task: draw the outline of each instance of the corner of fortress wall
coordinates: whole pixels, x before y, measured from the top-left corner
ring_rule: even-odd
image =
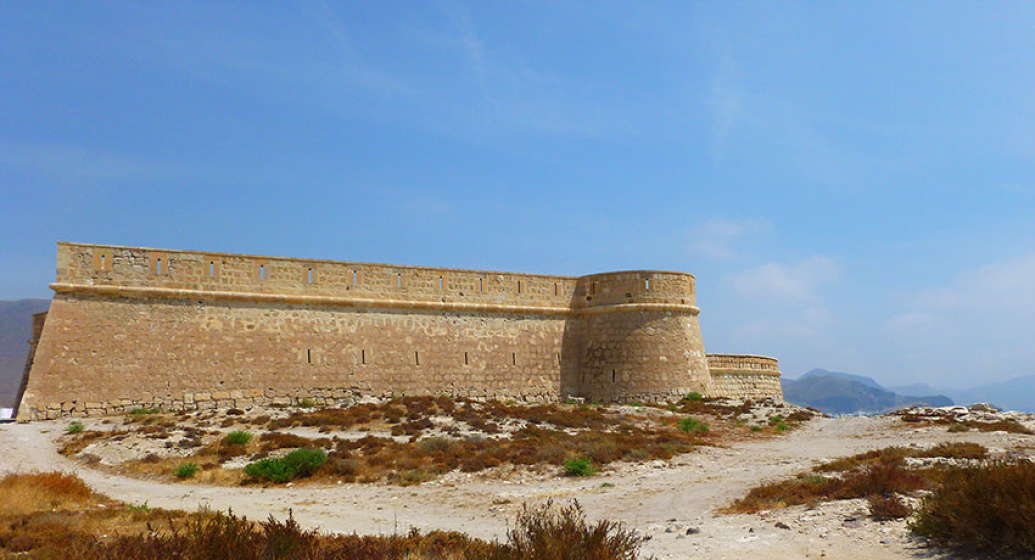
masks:
[[[628,271],[573,277],[416,267],[66,243],[58,243],[56,293],[49,312],[39,318],[18,415],[20,421],[75,415],[112,414],[144,405],[180,410],[284,404],[307,398],[325,404],[347,404],[362,396],[443,395],[483,399],[503,398],[542,402],[574,397],[613,402],[676,400],[691,391],[720,396],[781,397],[775,359],[704,354],[692,274],[656,271]]]

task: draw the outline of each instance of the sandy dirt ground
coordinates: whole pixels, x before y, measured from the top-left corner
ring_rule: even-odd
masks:
[[[363,485],[260,487],[220,487],[130,479],[82,466],[58,454],[55,441],[63,431],[64,421],[0,425],[0,473],[37,470],[73,471],[99,492],[129,503],[192,511],[200,507],[233,512],[253,518],[286,517],[290,509],[301,524],[328,532],[380,534],[408,531],[410,527],[461,531],[481,538],[504,538],[509,523],[523,504],[578,499],[590,519],[618,520],[649,538],[642,551],[657,558],[756,559],[828,558],[833,559],[947,558],[909,535],[904,522],[878,522],[868,519],[864,500],[835,502],[808,509],[803,506],[749,515],[720,515],[716,511],[760,483],[790,477],[828,459],[892,445],[924,446],[943,441],[974,441],[995,451],[1035,445],[1035,436],[990,432],[948,433],[943,427],[911,427],[892,417],[868,418],[815,419],[793,433],[767,440],[738,443],[728,448],[705,447],[667,462],[616,466],[596,476],[582,479],[524,473],[467,476],[459,473],[415,487]]]

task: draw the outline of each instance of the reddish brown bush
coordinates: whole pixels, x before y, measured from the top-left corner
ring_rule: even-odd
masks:
[[[911,529],[941,545],[984,552],[1017,553],[1035,553],[1035,463],[1022,461],[1015,463],[995,463],[984,466],[952,469],[943,477],[941,486],[930,496],[924,499]]]
[[[874,517],[880,520],[895,519],[899,519],[907,517],[912,514],[913,510],[898,496],[893,494],[885,495],[874,494],[867,498],[870,514]]]

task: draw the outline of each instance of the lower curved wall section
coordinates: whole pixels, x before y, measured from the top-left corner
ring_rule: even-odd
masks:
[[[698,320],[696,313],[662,312],[609,313],[584,316],[581,321],[585,342],[579,362],[580,386],[584,397],[594,401],[641,402],[655,402],[680,398],[693,391],[707,394],[710,390],[709,375]]]
[[[712,385],[710,396],[731,398],[760,399],[766,398],[783,399],[778,362],[775,358],[748,355],[711,354],[707,356]]]

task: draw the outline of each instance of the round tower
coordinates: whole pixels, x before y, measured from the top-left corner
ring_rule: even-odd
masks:
[[[654,402],[679,398],[692,391],[707,394],[710,390],[710,377],[698,320],[693,276],[685,273],[654,271],[626,271],[590,275],[579,278],[572,304],[578,313],[580,347],[577,384],[581,396],[595,401]]]

